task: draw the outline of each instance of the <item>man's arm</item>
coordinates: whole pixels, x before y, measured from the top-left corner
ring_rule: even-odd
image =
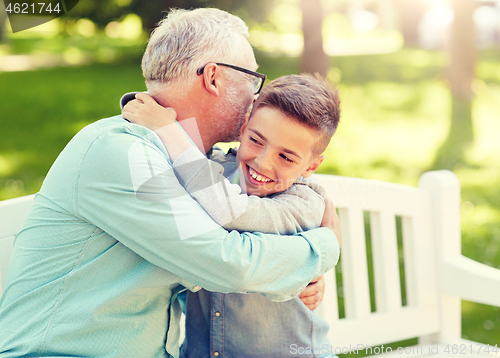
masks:
[[[286,300],[299,293],[310,281],[335,265],[339,254],[337,240],[331,230],[323,228],[292,236],[277,236],[234,232],[229,233],[216,224],[179,184],[159,144],[142,138],[129,128],[124,128],[123,132],[105,133],[94,142],[88,150],[82,163],[74,200],[76,209],[81,217],[93,223],[150,262],[208,290],[222,292],[261,292],[276,300]]]
[[[271,233],[289,234],[304,231],[309,228],[318,227],[325,208],[323,198],[327,198],[323,188],[310,180],[301,184],[297,184],[285,191],[275,195],[271,198],[248,197],[244,194],[240,194],[239,186],[231,185],[222,175],[218,165],[207,160],[194,148],[185,152],[174,163],[174,168],[187,190],[217,222],[229,230],[266,232]],[[311,281],[308,285],[298,296],[307,307],[312,310],[316,309],[323,299],[325,283],[323,275]],[[227,160],[227,156],[222,156],[223,161]],[[327,215],[337,214],[327,211]],[[238,205],[238,200],[242,201],[242,205]],[[191,163],[196,163],[193,169]],[[197,186],[201,190],[194,190]],[[310,187],[314,188],[315,192]]]
[[[136,100],[129,101],[123,108],[123,116],[135,123],[146,126],[157,134],[167,150],[170,157],[174,162],[173,167],[183,186],[200,204],[217,223],[228,230],[285,234],[292,234],[319,226],[324,210],[324,203],[322,197],[304,185],[293,186],[287,190],[270,198],[261,198],[242,194],[239,185],[231,185],[223,175],[223,170],[220,165],[207,159],[192,142],[175,120],[177,115],[173,109],[160,106],[153,98],[144,93],[136,93]],[[323,189],[316,185],[316,190]]]

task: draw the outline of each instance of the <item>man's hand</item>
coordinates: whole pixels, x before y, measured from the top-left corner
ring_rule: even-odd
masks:
[[[341,240],[340,221],[333,203],[329,198],[325,198],[325,208],[324,215],[322,220],[321,227],[327,227],[331,229],[335,234],[338,240],[339,246],[341,246]]]
[[[174,109],[169,107],[167,108],[163,107],[156,102],[152,97],[145,93],[136,93],[136,99],[128,102],[124,107],[122,111],[123,117],[133,123],[141,125],[155,131],[175,122],[177,115]]]
[[[325,283],[323,275],[322,275],[310,282],[308,285],[298,296],[305,305],[311,310],[313,310],[317,308],[321,302],[323,298],[325,290]]]

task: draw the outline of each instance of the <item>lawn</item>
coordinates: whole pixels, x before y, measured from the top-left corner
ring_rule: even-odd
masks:
[[[340,126],[325,154],[327,158],[321,167],[320,172],[390,181],[416,186],[419,176],[431,166],[437,148],[446,136],[450,121],[451,100],[444,75],[445,57],[444,53],[415,50],[405,50],[394,54],[331,58],[332,67],[329,76],[338,82],[342,101],[342,117]],[[99,119],[119,113],[118,100],[124,92],[145,89],[140,69],[140,57],[132,58],[125,62],[49,69],[27,72],[0,73],[0,121],[3,137],[0,147],[0,200],[33,193],[39,189],[45,175],[58,154],[76,132],[86,125]],[[500,269],[500,140],[500,50],[481,52],[476,72],[477,78],[473,85],[476,96],[473,108],[475,141],[466,154],[467,162],[453,169],[462,184],[462,210],[463,254]],[[500,343],[500,309],[463,301],[463,337],[491,344]],[[286,74],[298,72],[298,59],[272,56],[257,52],[260,71],[268,74],[271,79]]]

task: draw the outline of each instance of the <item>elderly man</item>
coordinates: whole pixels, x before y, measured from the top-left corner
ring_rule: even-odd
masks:
[[[326,227],[291,236],[228,232],[214,223],[204,211],[184,190],[173,173],[172,164],[159,138],[148,129],[126,122],[120,115],[98,121],[86,127],[71,140],[51,168],[15,243],[5,291],[0,304],[0,357],[177,357],[179,353],[179,328],[180,306],[175,297],[184,290],[198,291],[202,287],[210,291],[225,292],[259,292],[274,300],[286,300],[298,294],[313,279],[333,267],[338,258],[338,219],[333,212],[324,220]],[[183,127],[197,145],[207,151],[217,142],[234,140],[260,82],[250,75],[257,67],[253,52],[246,38],[248,29],[239,18],[215,9],[171,12],[153,33],[143,59],[143,70],[148,90],[162,105],[174,108]]]

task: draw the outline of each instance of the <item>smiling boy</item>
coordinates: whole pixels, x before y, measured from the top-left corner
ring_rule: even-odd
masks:
[[[229,230],[266,232],[285,234],[297,233],[320,225],[325,205],[322,188],[308,180],[324,159],[323,153],[337,127],[340,115],[338,92],[322,79],[307,75],[291,75],[276,79],[266,86],[254,104],[251,115],[247,116],[241,130],[239,149],[224,154],[219,150],[213,152],[210,161],[196,148],[175,121],[175,111],[160,106],[147,94],[137,94],[137,100],[129,102],[122,112],[125,118],[156,131],[162,140],[173,162],[174,170],[188,193],[196,199],[215,221]],[[284,302],[272,302],[259,294],[227,294],[202,291],[187,294],[186,338],[182,350],[182,357],[198,357],[211,356],[240,358],[255,357],[297,357],[298,346],[309,357],[328,357],[328,324],[312,312],[297,298]],[[238,185],[231,184],[223,174]]]
[[[240,165],[244,180],[240,185],[244,185],[246,193],[262,197],[283,191],[292,185],[300,175],[307,178],[315,171],[323,160],[325,156],[316,156],[312,150],[317,140],[317,131],[290,119],[287,115],[278,109],[268,106],[258,107],[252,118],[244,123],[240,139],[241,143],[237,155],[237,159]]]

